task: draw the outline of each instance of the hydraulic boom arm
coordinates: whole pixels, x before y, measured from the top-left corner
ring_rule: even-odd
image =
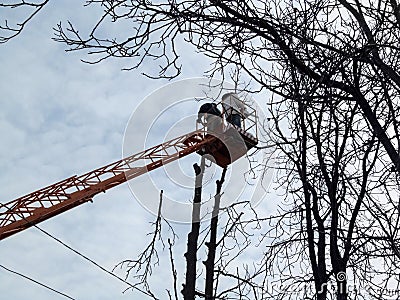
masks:
[[[196,151],[200,150],[204,146],[212,144],[216,139],[215,137],[208,135],[202,130],[197,130],[148,149],[136,154],[79,176],[73,176],[64,180],[4,204],[0,204],[0,240],[5,238],[79,205],[89,201],[96,195],[122,183]]]

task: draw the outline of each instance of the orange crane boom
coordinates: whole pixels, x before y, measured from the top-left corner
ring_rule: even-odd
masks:
[[[247,117],[242,116],[241,123],[243,129],[239,126],[235,126],[224,120],[224,116],[217,122],[218,126],[213,130],[205,127],[173,139],[118,161],[107,165],[79,176],[76,175],[4,204],[0,203],[0,240],[10,236],[79,205],[92,200],[94,196],[111,188],[187,155],[196,152],[201,155],[209,154],[216,164],[224,168],[245,154],[258,143],[257,132],[257,113],[255,109],[246,104]],[[250,130],[255,131],[255,136],[251,134]]]
[[[133,155],[113,163],[107,165],[79,176],[76,175],[36,191],[4,204],[0,204],[0,240],[10,236],[52,217],[91,200],[97,194],[105,191],[122,183],[194,152],[210,148],[214,144],[217,139],[215,136],[209,135],[203,130],[196,130]],[[138,166],[138,163],[144,163],[144,165]]]

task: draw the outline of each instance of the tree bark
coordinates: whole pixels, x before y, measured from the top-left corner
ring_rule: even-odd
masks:
[[[215,258],[216,248],[216,243],[218,220],[218,216],[220,207],[221,189],[225,179],[226,169],[224,167],[221,177],[221,179],[216,181],[217,188],[215,198],[214,196],[215,201],[213,209],[211,222],[210,233],[210,240],[206,245],[208,248],[208,254],[207,259],[204,263],[206,269],[205,292],[205,299],[210,300],[214,299],[213,289],[214,271]]]
[[[205,160],[204,155],[201,159],[201,165],[199,166],[196,164],[193,165],[196,177],[195,182],[195,188],[193,204],[192,217],[192,224],[191,231],[188,235],[187,246],[187,252],[185,253],[186,263],[186,277],[182,292],[185,300],[194,300],[196,293],[195,286],[196,288],[196,273],[197,253],[197,249],[198,239],[200,228],[200,211],[201,203],[202,183],[205,165]]]

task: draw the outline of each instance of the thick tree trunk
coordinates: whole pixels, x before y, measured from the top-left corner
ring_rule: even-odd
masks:
[[[186,278],[185,283],[183,286],[182,294],[183,294],[185,300],[194,300],[196,293],[195,286],[196,288],[196,274],[197,252],[197,247],[198,239],[200,228],[200,211],[201,203],[202,183],[205,164],[205,159],[203,156],[201,160],[201,165],[194,164],[194,168],[196,177],[195,182],[195,190],[193,203],[192,218],[192,226],[191,231],[188,235],[187,246],[187,252],[185,253],[186,261]]]

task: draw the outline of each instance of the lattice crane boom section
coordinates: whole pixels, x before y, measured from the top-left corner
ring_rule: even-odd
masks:
[[[91,201],[94,196],[126,181],[199,150],[207,144],[211,144],[217,138],[205,134],[204,130],[196,130],[196,131],[186,134],[133,155],[84,174],[79,176],[73,176],[44,188],[4,204],[0,204],[0,240],[34,225],[88,201]]]

